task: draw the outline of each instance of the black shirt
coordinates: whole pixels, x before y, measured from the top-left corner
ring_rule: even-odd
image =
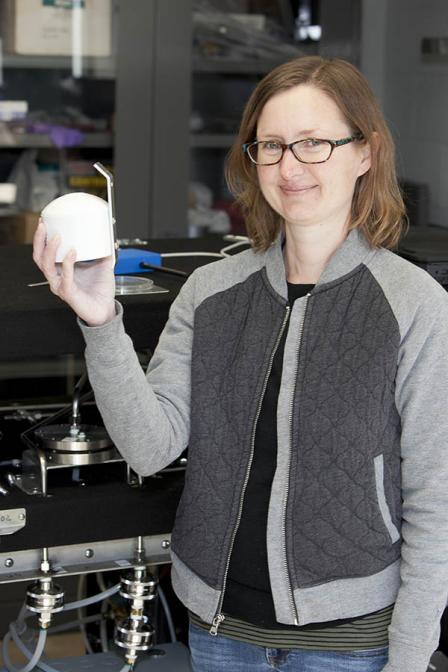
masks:
[[[266,531],[271,487],[276,467],[277,453],[277,404],[282,372],[284,350],[287,333],[285,329],[274,357],[256,429],[254,452],[252,464],[245,494],[241,520],[235,539],[230,562],[223,605],[223,613],[266,628],[297,629],[296,627],[277,623],[275,616],[268,569]],[[309,285],[288,283],[288,298],[291,306],[297,298],[305,296],[315,285]]]

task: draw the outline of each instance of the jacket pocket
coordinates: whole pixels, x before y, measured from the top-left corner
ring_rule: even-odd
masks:
[[[397,542],[400,538],[400,534],[392,519],[385,495],[384,478],[384,462],[383,453],[374,458],[375,479],[378,504],[384,523],[389,533],[392,543]]]

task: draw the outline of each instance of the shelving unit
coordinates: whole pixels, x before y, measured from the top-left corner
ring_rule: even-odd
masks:
[[[263,53],[251,35],[251,45],[231,41],[241,37],[241,32],[231,17],[227,32],[225,17],[226,7],[235,7],[224,0],[214,0],[210,5],[217,8],[216,20],[210,22],[215,32],[210,31],[211,37],[208,42],[206,19],[199,22],[199,37],[204,40],[204,50],[199,52],[201,44],[193,54],[191,64],[192,108],[195,126],[199,130],[189,135],[190,163],[190,180],[202,183],[211,189],[219,206],[226,200],[231,201],[224,179],[224,164],[227,153],[235,138],[246,101],[260,79],[278,65],[294,57],[294,45],[297,56],[318,54],[336,56],[357,62],[360,33],[360,0],[319,0],[319,21],[322,27],[321,42],[291,43],[293,50],[275,56],[273,46],[263,35],[259,44],[267,44],[266,58],[255,57]],[[292,37],[294,26],[291,4],[282,0],[273,0],[262,4],[252,3],[251,7],[257,7],[256,13],[263,13],[271,17],[278,16],[279,28],[286,28]],[[238,58],[231,53],[248,53],[247,46],[254,52],[254,58]],[[230,36],[227,50],[224,41],[228,31]],[[222,16],[222,32],[219,31]],[[216,34],[216,45],[212,39]],[[221,50],[221,56],[214,55]]]
[[[10,179],[6,172],[9,167],[26,164],[19,159],[26,150],[33,150],[35,157],[32,170],[27,163],[27,172],[18,177],[17,206],[12,210],[0,209],[2,231],[13,237],[11,242],[28,242],[32,233],[31,214],[45,206],[45,201],[73,187],[70,182],[70,162],[75,159],[78,165],[85,161],[85,176],[89,175],[93,161],[100,160],[114,166],[115,137],[112,130],[115,107],[114,95],[116,72],[117,16],[120,0],[111,0],[110,28],[110,54],[106,56],[84,56],[75,59],[71,56],[44,55],[45,45],[28,42],[30,51],[41,51],[42,54],[25,55],[14,53],[16,42],[14,21],[21,21],[12,11],[2,25],[3,47],[1,56],[1,98],[8,100],[24,100],[28,102],[29,113],[26,119],[4,124],[0,133],[0,149],[6,158],[1,165],[3,179]],[[64,140],[64,131],[60,131],[61,138],[56,139],[44,126],[79,130],[79,139],[72,145],[69,137],[65,147],[59,148],[60,139]],[[82,132],[82,124],[88,128],[85,118],[92,120],[91,131]],[[0,0],[0,9],[4,18],[4,0]],[[41,133],[36,123],[43,123]],[[90,189],[87,178],[84,189]],[[51,187],[49,175],[54,176]],[[92,90],[99,95],[91,95]],[[109,30],[106,24],[103,30]]]
[[[300,55],[301,49],[292,47],[290,53],[267,57],[239,58],[231,51],[236,48],[235,54],[239,52],[239,46],[229,42],[228,55],[221,39],[218,27],[216,34],[217,43],[223,51],[220,57],[194,53],[191,66],[192,106],[193,119],[197,126],[197,132],[190,133],[190,181],[202,183],[211,190],[215,202],[232,201],[224,181],[224,164],[226,156],[235,139],[245,103],[259,80],[275,67],[291,57],[293,53]],[[217,26],[223,16],[222,34],[226,35],[226,25],[225,10],[217,13],[216,23],[212,20],[211,25]],[[278,8],[284,3],[277,0],[272,0],[271,7]],[[214,48],[213,37],[205,45],[205,49]],[[261,31],[260,40],[263,44],[265,39]],[[225,1],[220,5],[225,9]],[[265,3],[267,12],[269,3]],[[233,26],[231,17],[229,26]],[[204,20],[200,25],[206,25]]]
[[[83,58],[83,74],[100,85],[115,84],[113,133],[87,133],[78,149],[92,158],[95,153],[114,155],[117,219],[122,237],[181,237],[187,235],[188,190],[192,180],[209,183],[219,200],[228,196],[223,179],[223,165],[226,154],[235,136],[244,105],[257,81],[282,60],[198,56],[193,50],[195,4],[193,0],[111,0],[118,11],[113,28],[113,54],[111,58]],[[309,53],[319,52],[350,58],[355,62],[359,41],[359,24],[360,0],[319,0],[324,35],[319,47],[306,47]],[[72,60],[68,57],[21,56],[3,55],[3,75],[14,69],[27,68],[32,72],[35,89],[39,90],[39,73],[45,70],[63,70],[70,76]],[[51,146],[49,137],[27,134],[0,145],[2,150],[20,151],[26,148],[48,150]],[[222,115],[221,123],[205,123],[201,132],[191,132],[190,121],[192,111],[202,109],[209,107],[208,119],[214,122]],[[101,99],[101,94],[93,87],[87,100]]]
[[[216,104],[216,100],[222,101],[224,106],[230,104],[230,108],[234,110],[234,128],[233,132],[205,130],[190,134],[190,149],[229,149],[234,141],[241,113],[245,102],[256,82],[275,67],[286,59],[259,60],[255,59],[237,60],[221,58],[202,58],[194,57],[192,63],[193,104],[202,96],[205,101],[198,101],[201,108],[201,102],[205,102],[205,106],[210,105],[212,110],[222,105]],[[195,95],[195,86],[198,90],[200,77],[206,77],[208,81],[204,86],[204,93]],[[210,118],[215,116],[212,111]]]
[[[72,58],[65,56],[33,56],[5,54],[2,61],[3,68],[49,69],[50,70],[56,69],[69,71],[72,67]],[[105,79],[115,79],[115,61],[113,57],[83,57],[82,62],[82,71],[85,75]]]
[[[54,148],[55,146],[50,136],[46,134],[33,133],[33,134],[26,133],[22,134],[9,134],[8,141],[4,142],[0,141],[0,148],[22,149],[33,148]],[[113,148],[113,137],[112,133],[84,133],[82,142],[76,145],[76,147],[85,148],[83,147],[96,148]]]

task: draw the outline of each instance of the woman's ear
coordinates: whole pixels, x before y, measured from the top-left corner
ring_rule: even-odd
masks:
[[[360,148],[361,154],[361,161],[359,170],[358,177],[364,174],[371,168],[373,156],[376,154],[380,141],[379,136],[377,132],[373,132],[371,136],[370,141],[365,141],[361,144]]]

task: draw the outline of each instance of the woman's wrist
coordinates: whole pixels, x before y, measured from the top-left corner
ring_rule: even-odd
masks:
[[[97,319],[88,319],[84,320],[85,324],[89,327],[100,327],[104,326],[112,321],[116,317],[117,313],[116,307],[114,302],[108,311],[102,316]]]

